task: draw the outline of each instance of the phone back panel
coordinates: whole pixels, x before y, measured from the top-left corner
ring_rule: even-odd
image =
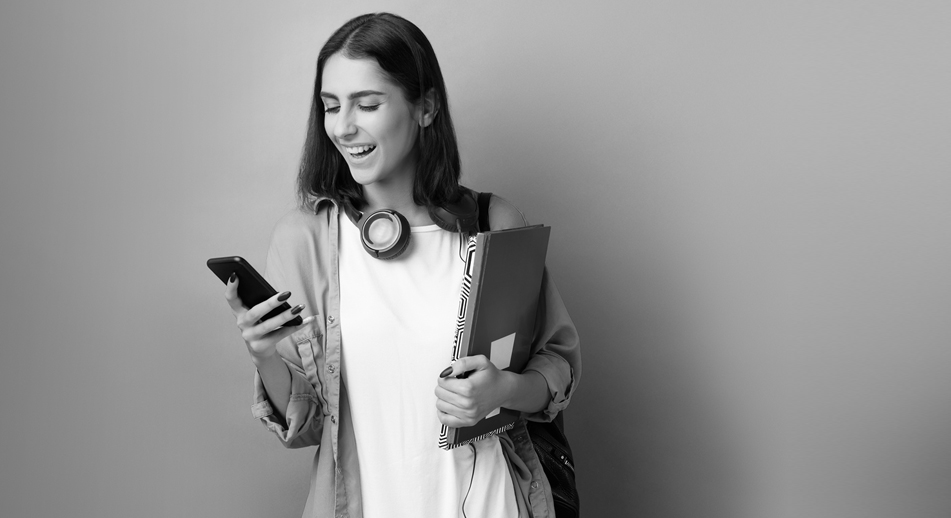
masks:
[[[206,264],[223,283],[227,283],[232,273],[238,274],[238,295],[245,307],[250,308],[277,294],[277,292],[246,260],[239,256],[210,258]],[[261,320],[267,320],[291,308],[289,304],[285,302],[264,316]],[[299,325],[302,319],[298,316],[290,320],[286,325]]]

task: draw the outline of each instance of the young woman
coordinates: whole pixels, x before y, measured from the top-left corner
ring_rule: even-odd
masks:
[[[234,275],[225,292],[256,368],[253,413],[290,448],[318,445],[304,517],[477,517],[554,516],[551,489],[526,432],[525,420],[549,421],[566,407],[581,375],[579,340],[559,295],[546,273],[543,280],[531,359],[521,375],[499,370],[483,356],[463,358],[448,367],[463,271],[460,247],[464,237],[453,217],[475,209],[473,193],[459,185],[460,163],[444,82],[432,47],[418,27],[399,16],[383,13],[356,17],[337,30],[319,52],[312,110],[299,178],[300,207],[277,222],[268,254],[265,276],[279,289],[290,289],[248,310],[240,304]],[[523,417],[511,431],[447,451],[437,448],[440,425],[470,426],[499,406],[521,411]],[[520,212],[500,197],[492,197],[488,217],[492,230],[526,225]],[[402,252],[385,250],[400,224],[398,213],[407,220],[409,240]],[[391,210],[367,228],[368,245],[364,243],[358,223],[381,209]],[[261,323],[260,318],[287,299],[295,307]],[[281,327],[297,314],[309,315],[299,327]],[[456,374],[475,371],[462,380]]]

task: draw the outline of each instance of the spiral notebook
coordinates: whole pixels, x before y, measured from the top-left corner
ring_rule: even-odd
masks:
[[[479,233],[469,238],[452,355],[453,361],[462,357],[482,354],[486,356],[498,369],[521,373],[529,358],[538,302],[551,227],[537,225],[527,227]],[[521,414],[517,411],[501,408],[495,410],[474,426],[458,428],[442,425],[438,446],[448,450],[510,429]]]

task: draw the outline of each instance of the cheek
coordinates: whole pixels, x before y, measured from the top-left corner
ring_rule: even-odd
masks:
[[[411,119],[398,119],[391,122],[388,126],[388,133],[394,141],[399,143],[402,148],[412,148],[415,144],[418,136],[416,123]]]
[[[416,123],[412,117],[412,113],[404,107],[392,105],[387,107],[387,112],[375,114],[372,121],[367,121],[367,126],[372,126],[377,137],[390,142],[391,146],[403,148],[415,144],[416,134],[414,130]]]

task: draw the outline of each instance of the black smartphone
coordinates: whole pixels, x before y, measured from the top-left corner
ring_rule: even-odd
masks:
[[[238,275],[238,296],[246,308],[250,308],[277,294],[276,290],[243,258],[239,256],[209,258],[206,264],[225,285],[233,272]],[[285,302],[264,316],[261,321],[274,317],[291,308],[289,303]],[[298,315],[285,323],[282,327],[298,326],[303,323],[302,317]]]

